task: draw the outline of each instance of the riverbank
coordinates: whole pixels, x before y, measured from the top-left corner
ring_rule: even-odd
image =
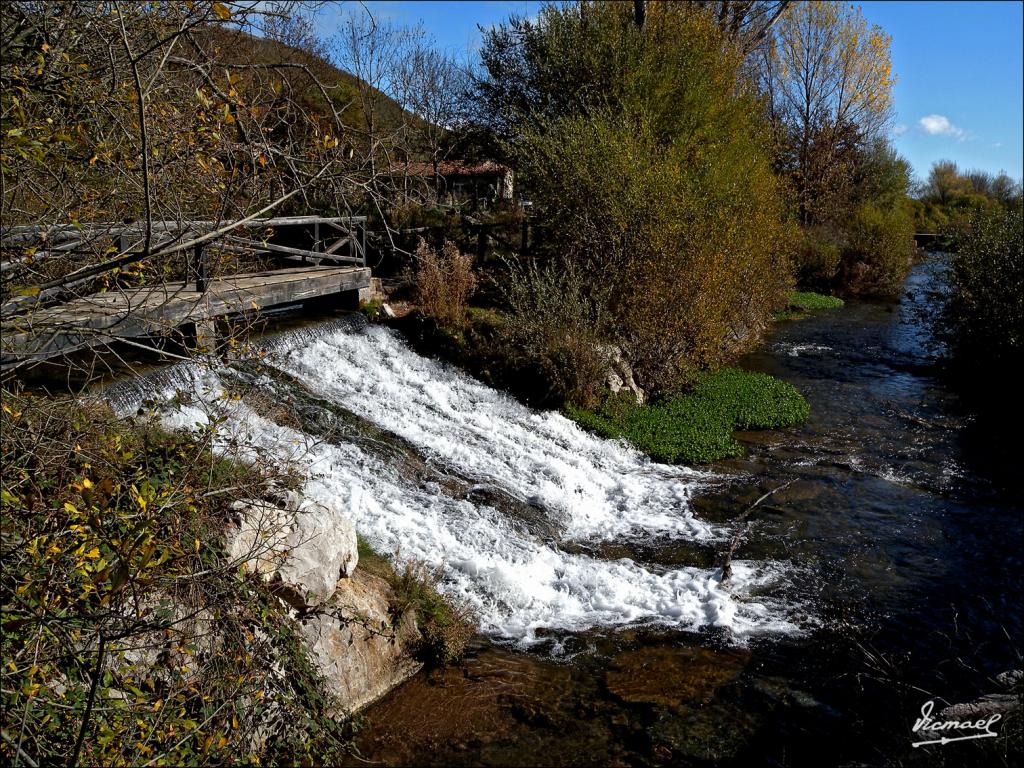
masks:
[[[438,573],[412,561],[398,571],[357,537],[344,512],[312,501],[302,492],[306,479],[295,464],[268,460],[224,441],[211,414],[185,388],[157,406],[156,412],[125,419],[98,402],[3,393],[4,470],[3,489],[4,708],[22,717],[21,733],[4,732],[4,745],[29,765],[46,755],[85,764],[136,765],[141,757],[156,762],[247,762],[338,761],[351,750],[352,715],[425,666],[456,661],[474,628],[470,617],[435,591]],[[222,396],[231,403],[253,393],[239,385]]]
[[[607,350],[607,387],[592,408],[561,400],[544,374],[510,343],[504,328],[509,321],[504,314],[492,309],[469,307],[463,326],[453,329],[425,315],[406,302],[401,315],[393,321],[374,304],[369,316],[399,331],[418,353],[445,360],[495,388],[504,389],[527,405],[544,408],[557,407],[578,424],[602,437],[626,440],[656,461],[694,465],[743,454],[743,448],[731,436],[735,430],[777,429],[796,425],[807,419],[808,405],[795,388],[769,375],[729,368],[694,374],[689,388],[648,401],[618,349]],[[776,322],[805,318],[816,312],[842,308],[844,300],[816,293],[793,291],[784,309],[775,315]]]
[[[1024,572],[1018,545],[1024,532],[1019,507],[1010,489],[992,476],[971,412],[943,382],[924,322],[943,265],[928,259],[914,267],[898,303],[850,301],[844,309],[777,326],[762,349],[743,359],[744,367],[786,380],[802,391],[812,407],[807,423],[779,432],[737,433],[748,454],[712,465],[721,482],[702,489],[691,502],[697,516],[712,524],[727,524],[766,490],[792,483],[760,506],[738,552],[743,559],[785,558],[795,566],[785,583],[763,589],[760,595],[806,606],[802,633],[755,637],[741,644],[711,628],[694,632],[643,627],[548,633],[549,643],[526,653],[486,639],[473,648],[461,672],[416,678],[366,713],[366,727],[356,740],[362,757],[387,763],[561,765],[590,763],[750,765],[773,761],[790,765],[1012,765],[1022,746],[1020,716],[1008,712],[994,739],[914,749],[912,725],[929,699],[940,707],[1007,691],[996,677],[1019,666],[1024,620],[1015,594]],[[586,549],[602,557],[631,559],[648,567],[672,568],[701,559],[700,549],[677,541],[649,537]]]

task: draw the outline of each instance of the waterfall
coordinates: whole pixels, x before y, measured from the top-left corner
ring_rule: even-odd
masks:
[[[218,449],[295,464],[305,478],[304,494],[347,515],[368,544],[398,561],[415,559],[443,569],[442,590],[472,605],[483,632],[526,645],[536,640],[536,630],[571,631],[645,623],[695,630],[710,626],[728,629],[737,640],[757,633],[798,631],[790,607],[751,592],[782,579],[789,567],[786,563],[735,561],[731,583],[723,585],[716,570],[693,567],[666,568],[588,554],[601,544],[659,537],[716,545],[730,534],[694,517],[690,502],[696,491],[720,480],[708,472],[657,464],[623,443],[597,438],[557,413],[532,410],[450,366],[415,354],[392,330],[347,319],[285,333],[262,344],[264,364],[291,377],[290,388],[271,376],[187,363],[107,389],[107,399],[124,414],[151,404],[168,427],[193,428],[218,416]],[[474,483],[492,487],[535,508],[558,534],[548,539],[491,503],[449,493],[444,486],[408,475],[397,464],[353,441],[313,434],[290,420],[278,423],[243,399],[222,396],[242,374],[273,403],[289,404],[300,387],[306,396],[339,406],[411,446],[430,465],[442,467]]]

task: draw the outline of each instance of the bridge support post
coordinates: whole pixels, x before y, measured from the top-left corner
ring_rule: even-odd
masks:
[[[344,310],[353,311],[357,310],[372,299],[372,292],[370,288],[359,288],[342,292],[337,295],[336,304],[337,308]]]
[[[220,331],[217,317],[209,317],[186,323],[182,328],[186,347],[201,353],[215,353],[222,344],[223,336]]]
[[[194,249],[194,258],[196,274],[196,288],[197,292],[202,293],[206,291],[207,285],[207,273],[205,256],[203,243],[197,243]]]

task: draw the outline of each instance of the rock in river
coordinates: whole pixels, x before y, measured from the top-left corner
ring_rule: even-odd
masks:
[[[613,694],[630,703],[644,703],[673,707],[685,702],[708,703],[717,689],[737,679],[749,658],[749,652],[737,650],[715,650],[699,647],[667,647],[663,646],[623,652],[616,656],[606,674],[606,684]]]

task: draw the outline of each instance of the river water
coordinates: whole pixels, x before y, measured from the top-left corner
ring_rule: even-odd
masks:
[[[898,304],[851,302],[843,309],[779,324],[762,348],[742,363],[792,382],[811,403],[811,419],[797,429],[738,435],[749,447],[746,457],[695,470],[653,464],[626,446],[588,435],[557,414],[532,411],[448,367],[414,354],[392,330],[345,321],[282,336],[266,347],[268,365],[207,370],[183,365],[108,392],[121,411],[156,405],[169,425],[188,426],[220,417],[221,447],[290,460],[307,475],[306,493],[344,512],[377,551],[442,566],[444,590],[473,608],[482,631],[461,666],[418,675],[364,713],[354,763],[461,765],[686,765],[1015,764],[1022,741],[1007,721],[999,738],[916,748],[911,727],[927,700],[943,706],[1000,691],[994,675],[1022,667],[1022,509],[989,438],[995,427],[965,407],[939,377],[922,316],[935,301],[943,263],[936,258],[914,267]],[[744,529],[730,580],[722,580],[718,554]],[[749,513],[749,530],[737,519],[759,495],[789,483]]]

